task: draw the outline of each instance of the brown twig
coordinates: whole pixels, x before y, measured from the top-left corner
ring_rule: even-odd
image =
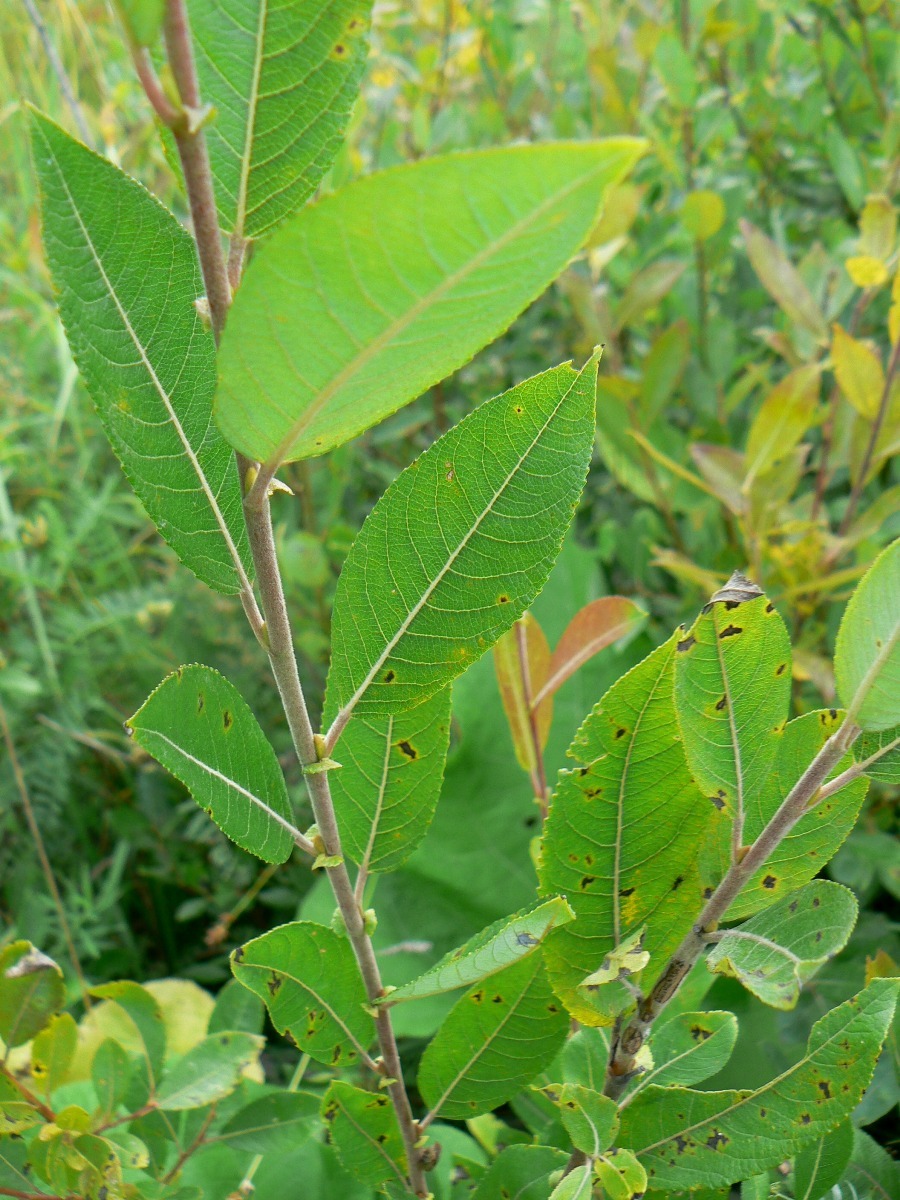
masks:
[[[45,1104],[20,1080],[14,1074],[4,1063],[0,1062],[0,1074],[13,1084],[26,1102],[36,1109],[47,1122],[55,1122],[55,1114],[51,1108]]]

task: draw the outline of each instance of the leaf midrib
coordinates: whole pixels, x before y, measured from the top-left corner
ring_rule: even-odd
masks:
[[[391,342],[428,309],[440,302],[444,295],[487,262],[551,208],[606,169],[607,163],[601,163],[569,185],[553,194],[513,225],[495,241],[491,241],[456,271],[450,274],[434,289],[421,297],[404,313],[395,319],[344,366],[322,389],[291,427],[265,464],[267,470],[277,470],[297,442],[336,393],[357,374]]]
[[[126,330],[164,406],[210,506],[223,537],[237,574],[241,590],[248,593],[252,591],[250,582],[217,500],[177,415],[170,397],[163,386],[107,274],[67,182],[53,149],[42,131],[41,135],[51,157],[60,182],[96,268]]]
[[[254,145],[260,82],[264,58],[263,49],[268,13],[268,0],[259,0],[259,13],[256,35],[256,52],[254,58],[250,97],[248,104],[244,144],[233,234],[233,239],[243,239],[252,154]]]

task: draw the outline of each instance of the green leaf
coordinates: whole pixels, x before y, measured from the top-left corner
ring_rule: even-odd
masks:
[[[865,779],[856,779],[806,813],[747,884],[728,910],[728,920],[737,920],[764,909],[810,881],[833,856],[852,830],[865,796],[867,785]],[[835,709],[810,712],[789,722],[778,744],[773,768],[760,794],[748,798],[744,840],[751,843],[758,836],[825,742],[843,724],[843,713]],[[832,778],[841,773],[853,762],[849,752],[832,773]]]
[[[287,1154],[315,1132],[320,1108],[320,1098],[310,1093],[298,1092],[276,1092],[255,1100],[238,1110],[215,1137],[235,1150],[255,1154]]]
[[[339,149],[366,61],[371,0],[229,0],[225,3],[202,0],[191,4],[191,20],[201,95],[216,111],[205,131],[222,226],[239,238],[259,238],[310,198]]]
[[[322,1117],[343,1166],[357,1178],[375,1186],[391,1180],[406,1189],[407,1162],[403,1141],[393,1108],[385,1092],[367,1092],[342,1081],[333,1081],[322,1100]]]
[[[792,1009],[798,1001],[801,988],[819,968],[845,946],[856,923],[858,905],[852,892],[836,883],[819,879],[784,897],[777,903],[738,927],[723,932],[706,961],[713,971],[733,976],[764,1003],[779,1009]]]
[[[166,1030],[161,1009],[153,995],[137,983],[130,981],[116,981],[91,988],[91,996],[115,1003],[130,1019],[138,1033],[142,1048],[142,1054],[147,1066],[149,1081],[152,1089],[159,1077],[166,1052]]]
[[[553,1190],[550,1200],[590,1200],[593,1194],[593,1172],[591,1163],[587,1163],[582,1166],[577,1166],[562,1179]]]
[[[761,794],[773,763],[788,715],[791,684],[791,651],[787,629],[774,607],[751,582],[736,573],[725,587],[717,592],[691,628],[678,643],[675,677],[675,703],[690,769],[698,784],[722,815],[718,834],[700,858],[708,882],[717,883],[741,846],[748,844],[745,826],[748,806]]]
[[[832,1129],[852,1112],[869,1082],[896,1003],[898,980],[874,980],[862,993],[823,1016],[812,1028],[806,1054],[796,1065],[759,1089],[744,1091],[700,1092],[681,1088],[647,1088],[622,1113],[622,1142],[635,1151],[648,1173],[650,1187],[664,1191],[723,1186],[770,1168]]]
[[[430,996],[470,986],[494,975],[517,962],[532,955],[551,931],[572,920],[572,912],[566,901],[559,897],[554,897],[508,917],[502,918],[458,948],[448,953],[421,976],[393,990],[385,999],[388,1004]]]
[[[618,1108],[613,1100],[592,1089],[576,1084],[564,1084],[559,1094],[560,1116],[574,1146],[590,1156],[596,1156],[611,1145],[619,1129]]]
[[[549,1146],[531,1145],[514,1145],[506,1148],[496,1157],[471,1196],[471,1200],[494,1200],[505,1195],[516,1200],[546,1200],[548,1193],[548,1179],[551,1174],[565,1167],[567,1157],[565,1153]]]
[[[835,675],[838,692],[852,720],[865,730],[880,731],[900,723],[900,539],[897,539],[880,554],[858,585],[845,611],[838,633],[835,652]]]
[[[742,491],[747,494],[752,483],[793,450],[810,427],[815,417],[819,394],[821,371],[819,364],[809,364],[798,368],[784,377],[766,397],[756,414],[749,430],[746,447],[746,471]]]
[[[596,357],[578,374],[567,364],[532,378],[480,406],[434,444],[397,478],[370,513],[345,563],[336,590],[332,638],[333,656],[328,686],[331,703],[342,713],[355,707],[357,715],[385,715],[413,708],[441,689],[476,660],[519,618],[545,584],[581,492],[593,446]]]
[[[367,998],[350,943],[329,928],[309,922],[296,922],[273,929],[233,952],[230,963],[237,979],[264,1000],[277,1031],[287,1034],[299,1049],[325,1065],[351,1064],[363,1053],[375,1034],[373,1021],[364,1008]]]
[[[213,589],[230,595],[249,587],[250,555],[243,519],[240,487],[233,454],[212,423],[212,399],[215,386],[215,346],[194,305],[204,290],[191,237],[151,195],[112,164],[78,143],[45,117],[32,112],[32,148],[41,189],[45,249],[70,347],[125,473],[157,528],[185,565]]]
[[[0,1037],[8,1050],[27,1042],[47,1026],[52,1016],[65,1005],[65,985],[62,971],[54,961],[27,941],[17,940],[0,949]]]
[[[568,752],[583,766],[560,774],[544,833],[539,869],[540,892],[566,895],[576,915],[575,921],[551,934],[543,951],[552,983],[571,1013],[584,1024],[608,1024],[629,997],[621,982],[608,983],[588,993],[579,985],[642,926],[646,926],[642,950],[650,954],[650,963],[640,977],[643,987],[656,976],[688,930],[702,904],[702,890],[696,871],[696,855],[717,812],[696,786],[689,773],[671,696],[677,635],[616,682],[585,721]]]
[[[206,1037],[185,1053],[165,1075],[158,1087],[157,1102],[159,1108],[168,1111],[177,1111],[202,1107],[222,1099],[234,1091],[246,1069],[256,1064],[266,1041],[262,1036],[240,1032],[221,1032]]]
[[[419,1091],[429,1108],[447,1120],[464,1120],[493,1109],[505,1102],[552,1062],[564,1042],[568,1026],[568,1016],[554,998],[539,953],[517,963],[466,993],[455,1005],[421,1058],[418,1079]]]
[[[463,365],[475,352],[498,336],[565,266],[592,229],[605,188],[623,177],[641,154],[644,143],[627,137],[598,142],[548,143],[437,156],[369,176],[301,211],[266,244],[255,258],[236,297],[221,344],[217,422],[228,440],[250,457],[273,465],[322,453],[357,436]]]
[[[231,979],[218,991],[214,1008],[209,1020],[207,1032],[212,1033],[233,1030],[238,1030],[251,1033],[262,1033],[265,1022],[265,1007],[260,998],[248,990],[236,979]]]
[[[100,1110],[105,1116],[112,1116],[124,1102],[133,1071],[132,1060],[124,1048],[114,1038],[105,1038],[98,1047],[93,1058],[91,1068],[91,1080],[97,1097]]]
[[[44,1095],[49,1097],[56,1088],[66,1081],[66,1076],[77,1046],[78,1038],[78,1029],[72,1016],[64,1011],[53,1015],[47,1025],[35,1036],[31,1050],[31,1075]]]
[[[339,757],[343,768],[331,775],[331,790],[345,852],[356,863],[365,863],[370,872],[393,871],[409,858],[426,834],[439,799],[449,741],[451,689],[447,687],[411,711],[393,716],[353,716],[341,735]],[[335,716],[326,697],[325,719]]]
[[[44,1118],[35,1105],[28,1099],[16,1080],[0,1074],[0,1135],[7,1136],[20,1133],[44,1122]]]
[[[125,726],[138,743],[188,788],[198,803],[233,842],[267,862],[282,863],[291,856],[296,832],[291,822],[291,807],[281,769],[275,754],[250,709],[235,687],[217,672],[205,666],[189,664],[166,678]]]
[[[603,1188],[603,1194],[610,1200],[641,1200],[647,1188],[647,1176],[644,1168],[632,1152],[625,1149],[617,1148],[600,1156],[594,1165],[595,1176]]]
[[[738,1024],[736,1016],[730,1012],[684,1012],[653,1029],[651,1036],[650,1047],[655,1067],[640,1078],[639,1085],[640,1091],[652,1083],[659,1086],[689,1086],[700,1082],[716,1074],[729,1060],[737,1038]]]
[[[132,42],[138,47],[147,47],[153,45],[160,34],[165,10],[165,0],[114,0],[114,5]]]
[[[854,743],[853,752],[855,760],[864,766],[864,772],[869,778],[885,784],[900,784],[900,725],[875,733],[864,734]]]
[[[900,1189],[900,1165],[872,1138],[858,1128],[855,1132],[852,1158],[845,1172],[843,1181],[850,1185],[857,1200],[894,1200]]]
[[[794,1164],[794,1200],[821,1200],[841,1179],[852,1155],[854,1142],[854,1127],[848,1119],[833,1130],[808,1145],[796,1154]]]

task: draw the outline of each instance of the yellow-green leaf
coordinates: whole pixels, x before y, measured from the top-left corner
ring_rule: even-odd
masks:
[[[844,331],[840,325],[835,324],[833,328],[832,359],[835,374],[842,393],[858,413],[868,420],[873,420],[877,413],[885,385],[884,371],[880,360],[870,347]]]

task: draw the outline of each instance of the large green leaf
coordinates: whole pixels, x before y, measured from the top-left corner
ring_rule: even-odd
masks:
[[[217,1139],[237,1150],[253,1154],[288,1153],[316,1131],[321,1098],[310,1093],[300,1092],[274,1092],[254,1100],[236,1112],[217,1135]]]
[[[237,979],[264,1000],[277,1031],[287,1034],[299,1049],[325,1065],[349,1064],[356,1060],[374,1038],[374,1022],[365,1009],[367,998],[350,943],[329,928],[309,922],[296,922],[273,929],[233,952],[230,963]]]
[[[403,1141],[394,1111],[388,1096],[383,1092],[367,1092],[342,1081],[333,1081],[322,1100],[322,1114],[329,1136],[345,1168],[362,1181],[376,1186],[390,1180],[406,1191],[407,1161]]]
[[[365,65],[371,0],[192,0],[191,17],[201,95],[217,112],[205,131],[222,226],[241,238],[258,238],[303,204],[311,195],[337,153]]]
[[[801,988],[821,966],[845,946],[856,923],[858,905],[852,892],[836,883],[818,878],[741,925],[725,931],[706,960],[712,970],[735,977],[750,991],[765,1003],[776,1008],[789,1009],[796,1005]]]
[[[568,1026],[568,1017],[551,992],[540,954],[535,954],[471,989],[457,1002],[422,1057],[418,1078],[418,1088],[428,1107],[448,1120],[464,1120],[489,1111],[505,1102],[552,1062],[564,1042]]]
[[[31,125],[34,159],[41,187],[45,252],[57,291],[60,312],[74,357],[125,472],[153,522],[184,563],[202,580],[221,593],[236,593],[246,586],[251,567],[234,455],[212,422],[212,399],[215,386],[215,346],[194,305],[204,291],[192,239],[158,201],[109,162],[93,153],[44,117],[33,112]]]
[[[621,138],[598,142],[544,144],[458,153],[426,159],[364,178],[298,213],[257,254],[237,295],[222,341],[216,415],[225,437],[248,456],[273,464],[323,453],[366,430],[464,364],[480,348],[497,337],[567,264],[594,224],[605,187],[623,177],[642,152],[642,142]]]
[[[470,1200],[495,1200],[499,1197],[508,1197],[512,1200],[546,1200],[549,1190],[548,1177],[566,1165],[567,1155],[560,1150],[546,1146],[528,1145],[513,1145],[502,1150],[480,1181]]]
[[[689,765],[695,780],[723,813],[719,836],[705,851],[702,862],[709,882],[716,883],[727,868],[731,855],[733,837],[749,845],[743,828],[749,805],[760,795],[771,770],[788,713],[791,684],[791,652],[787,628],[772,604],[742,577],[735,577],[714,597],[679,643],[675,676],[675,701]]]
[[[735,920],[762,910],[808,882],[820,872],[852,830],[866,794],[867,780],[858,778],[842,788],[803,816],[749,881],[728,910],[728,920]],[[843,723],[843,713],[834,709],[813,711],[788,722],[779,741],[772,769],[760,793],[748,801],[744,840],[751,843],[760,833],[826,741]],[[849,752],[831,774],[837,776],[852,763]]]
[[[795,1155],[794,1168],[794,1200],[821,1200],[842,1177],[852,1154],[854,1142],[854,1126],[848,1119],[835,1129],[805,1147]]]
[[[622,984],[614,981],[586,993],[579,985],[630,937],[646,925],[642,947],[651,959],[640,980],[643,986],[657,976],[702,907],[702,890],[696,868],[697,851],[718,811],[691,779],[671,696],[678,634],[615,683],[585,721],[570,749],[570,755],[584,765],[560,775],[545,829],[539,871],[541,893],[566,895],[577,917],[574,922],[554,932],[547,940],[545,958],[552,983],[572,1014],[584,1024],[608,1023],[629,996]]]
[[[738,1032],[738,1020],[732,1012],[713,1011],[682,1013],[652,1029],[650,1045],[654,1068],[638,1079],[641,1090],[652,1083],[658,1086],[691,1086],[716,1074],[728,1061],[734,1048]]]
[[[357,714],[387,715],[416,707],[460,674],[512,625],[543,587],[560,547],[582,489],[593,445],[596,357],[578,374],[568,364],[549,370],[488,401],[443,436],[398,477],[370,513],[344,565],[335,596],[329,693],[336,710],[356,709]]]
[[[17,940],[0,949],[0,1037],[8,1049],[16,1047],[29,1041],[48,1024],[52,1016],[64,1006],[66,998],[64,975],[56,962],[26,940]]]
[[[636,1151],[648,1174],[651,1188],[665,1191],[723,1186],[769,1169],[831,1130],[852,1112],[869,1082],[896,1003],[898,980],[874,980],[861,994],[828,1013],[813,1026],[804,1058],[776,1079],[758,1089],[746,1091],[704,1092],[651,1086],[623,1111],[621,1142]]]
[[[426,835],[439,798],[449,741],[451,689],[447,687],[410,712],[389,716],[353,716],[341,736],[338,756],[343,768],[331,774],[331,790],[345,852],[357,863],[365,863],[370,872],[394,870],[405,861]],[[325,718],[334,716],[326,696]]]
[[[114,1003],[126,1014],[137,1030],[151,1088],[159,1077],[166,1054],[167,1036],[162,1011],[155,997],[145,988],[133,981],[123,980],[99,985],[91,989],[91,996]]]
[[[204,1038],[184,1054],[164,1076],[158,1087],[156,1099],[159,1109],[174,1111],[203,1107],[229,1096],[238,1085],[245,1070],[258,1063],[259,1056],[265,1044],[265,1039],[259,1035],[240,1032],[219,1032]]]
[[[558,896],[511,916],[501,919],[458,948],[450,952],[421,976],[393,990],[386,999],[389,1004],[425,997],[469,986],[492,976],[534,953],[550,932],[572,920],[572,912],[566,901]]]
[[[198,803],[233,842],[267,862],[282,863],[290,857],[296,834],[291,821],[291,807],[282,771],[275,754],[250,709],[235,687],[217,672],[202,665],[188,665],[167,676],[125,726],[137,742],[189,789]]]
[[[900,539],[897,539],[879,555],[856,589],[845,611],[838,634],[835,651],[835,677],[839,696],[848,709],[854,704],[854,721],[866,730],[883,730],[900,723]]]

